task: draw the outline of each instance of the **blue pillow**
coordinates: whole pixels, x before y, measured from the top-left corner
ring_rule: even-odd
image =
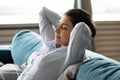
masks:
[[[98,57],[95,58],[93,58],[81,64],[78,72],[76,80],[120,80],[120,62],[116,61],[112,60],[114,61],[106,59]]]
[[[29,57],[31,54],[32,53],[36,50],[40,48],[42,45],[41,36],[38,34],[29,30],[23,30],[19,32],[13,37],[11,51],[11,53],[14,63],[15,64],[20,65],[27,61]]]

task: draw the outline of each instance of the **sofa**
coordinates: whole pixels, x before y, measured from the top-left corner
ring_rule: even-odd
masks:
[[[11,45],[0,45],[0,61],[5,64],[8,63],[13,63],[13,60],[11,54]]]
[[[29,30],[23,30],[19,32],[13,37],[13,39],[11,45],[0,45],[0,61],[5,64],[9,63],[13,63],[15,64],[20,65],[27,61],[31,53],[40,48],[42,44],[41,39],[39,35],[39,34],[36,33]],[[120,65],[119,61],[117,61],[107,57],[95,52],[91,51],[87,49],[86,50],[86,56],[87,54],[90,58],[91,59],[80,64],[78,72],[76,76],[76,80],[120,80]],[[24,54],[23,49],[26,49],[28,53]],[[19,50],[18,52],[17,47],[21,48],[20,52]],[[21,42],[24,42],[22,45]],[[23,38],[24,37],[26,38]],[[33,47],[30,47],[31,46]]]

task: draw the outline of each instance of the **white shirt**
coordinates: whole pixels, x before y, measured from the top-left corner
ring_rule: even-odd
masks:
[[[37,51],[33,53],[32,54],[29,58],[28,60],[28,64],[26,68],[23,72],[18,78],[17,80],[56,80],[58,76],[59,76],[61,71],[60,71],[63,64],[64,63],[67,51],[67,47],[61,48],[56,48],[56,46],[53,40],[54,38],[54,26],[56,26],[60,18],[60,16],[53,12],[45,8],[44,8],[40,11],[39,16],[40,14],[40,25],[39,23],[40,28],[40,32],[42,40],[44,45]],[[53,17],[54,15],[54,19]]]

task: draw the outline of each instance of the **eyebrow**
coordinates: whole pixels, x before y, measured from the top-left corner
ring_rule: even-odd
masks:
[[[72,26],[65,23],[61,23],[63,25]],[[58,24],[60,24],[60,22],[59,20]]]
[[[70,25],[64,23],[61,25],[65,25],[70,26]]]
[[[65,23],[61,23],[63,25],[64,25],[71,26]],[[58,23],[60,24],[60,22]]]

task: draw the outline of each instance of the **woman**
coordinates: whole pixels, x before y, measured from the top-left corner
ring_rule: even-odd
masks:
[[[67,55],[67,47],[69,44],[70,37],[71,33],[75,26],[78,26],[82,24],[79,22],[83,22],[87,24],[87,25],[83,24],[83,26],[87,26],[88,24],[88,27],[91,33],[91,36],[94,37],[96,32],[95,33],[95,28],[92,22],[90,15],[84,11],[80,9],[73,9],[69,10],[65,13],[63,17],[61,17],[57,14],[44,7],[43,8],[40,12],[40,32],[42,39],[44,45],[37,51],[33,53],[30,57],[28,61],[28,64],[26,68],[23,72],[18,78],[17,80],[57,80],[58,76],[62,73],[67,66],[69,66],[69,65],[65,63]],[[70,65],[77,61],[72,60],[75,62],[71,63],[70,61]],[[88,42],[87,46],[89,44]]]

